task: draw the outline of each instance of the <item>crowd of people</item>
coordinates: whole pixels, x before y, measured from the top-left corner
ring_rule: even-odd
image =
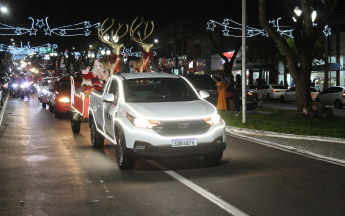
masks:
[[[236,75],[236,81],[234,81],[232,76],[229,74],[226,80],[226,76],[225,73],[221,73],[220,76],[221,81],[219,81],[213,77],[212,77],[216,82],[216,84],[218,91],[217,110],[221,112],[232,112],[230,113],[238,112],[240,111],[241,103],[241,88],[242,90],[241,83],[241,78],[240,74]]]

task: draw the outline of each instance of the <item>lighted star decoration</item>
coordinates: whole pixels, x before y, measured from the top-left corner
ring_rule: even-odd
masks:
[[[39,28],[43,28],[41,27],[45,26],[44,21],[43,19],[37,19],[37,21],[35,25],[39,27]]]
[[[324,28],[323,33],[324,33],[326,37],[330,35],[331,35],[331,29],[330,27],[329,29],[327,24]]]
[[[37,29],[30,29],[29,31],[29,35],[36,35]]]

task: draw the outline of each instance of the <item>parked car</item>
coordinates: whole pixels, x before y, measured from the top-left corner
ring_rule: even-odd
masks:
[[[287,91],[281,93],[279,101],[282,103],[285,102],[295,102],[296,100],[296,87],[290,87],[290,88],[286,90]],[[312,100],[314,101],[319,93],[314,87],[310,87],[311,95]]]
[[[334,86],[326,89],[318,94],[316,100],[317,101],[323,102],[326,105],[334,105],[335,108],[340,109],[343,107],[341,106],[345,106],[345,87],[339,86]]]
[[[71,89],[71,85],[69,77],[64,77],[66,78],[61,78],[56,81],[54,85],[54,87],[49,89],[48,99],[48,103],[50,112],[54,112],[55,117],[59,118],[62,113],[70,113],[71,111],[71,92],[70,94]]]
[[[49,90],[49,82],[51,79],[51,77],[44,77],[46,78],[42,78],[42,79],[38,85],[37,91],[38,93],[38,100],[42,102],[42,95],[47,95]]]
[[[89,98],[89,122],[92,147],[101,149],[104,145],[104,137],[117,146],[117,161],[120,169],[132,169],[136,159],[143,158],[149,159],[160,158],[189,157],[196,157],[203,156],[207,163],[216,164],[220,162],[226,146],[226,140],[225,123],[217,112],[216,108],[204,99],[208,97],[209,93],[202,91],[197,92],[193,86],[183,77],[171,74],[153,73],[126,73],[111,76],[102,91],[93,91]]]
[[[286,90],[287,90],[287,88],[283,86],[271,84],[267,84],[260,86],[258,89],[258,93],[261,97],[263,99],[269,101],[273,100],[277,100],[280,98],[280,94]]]

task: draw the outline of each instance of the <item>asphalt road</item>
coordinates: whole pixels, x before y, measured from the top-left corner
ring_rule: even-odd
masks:
[[[221,164],[214,167],[207,166],[201,158],[137,161],[133,170],[122,171],[117,167],[115,146],[106,140],[104,149],[95,149],[91,148],[89,128],[86,123],[82,124],[80,135],[72,133],[68,115],[57,120],[48,109],[42,109],[35,94],[31,100],[9,99],[0,129],[0,215],[204,215],[235,215],[260,215],[264,216],[277,215],[345,215],[345,167],[332,164],[231,136],[227,136],[227,147]]]
[[[281,103],[278,101],[263,101],[262,104],[263,107],[278,109],[292,110],[296,110],[296,104],[295,102],[291,102]],[[333,114],[334,116],[345,117],[345,107],[342,107],[342,109],[335,109],[334,106],[327,106],[329,105],[325,106],[328,107],[332,109],[333,110]]]

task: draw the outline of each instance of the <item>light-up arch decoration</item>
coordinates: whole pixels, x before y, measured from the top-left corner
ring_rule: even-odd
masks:
[[[46,28],[44,29],[45,35],[51,36],[52,34],[60,36],[88,36],[92,33],[91,32],[90,28],[95,27],[93,28],[98,29],[100,23],[92,24],[88,21],[86,21],[79,23],[71,25],[63,26],[54,28],[50,28],[48,22],[48,18],[50,17],[46,17],[45,20],[41,19],[37,19],[36,24],[35,21],[32,17],[27,18],[32,20],[31,28],[28,28],[11,26],[4,24],[0,23],[0,35],[23,35],[27,34],[32,35],[36,35],[38,30],[37,28],[41,29],[45,26]],[[13,33],[4,33],[4,32],[13,31]]]
[[[7,52],[11,54],[12,55],[12,59],[23,59],[29,54],[34,53],[38,53],[41,48],[46,48],[55,49],[59,48],[57,44],[52,44],[48,43],[40,46],[35,47],[31,47],[30,44],[30,42],[28,42],[28,45],[24,45],[24,47],[21,41],[21,45],[20,47],[12,46],[8,46],[4,44],[0,44],[0,52]]]
[[[224,36],[241,37],[243,36],[241,34],[242,30],[242,26],[241,24],[226,18],[225,18],[223,22],[224,23],[221,23],[211,20],[207,23],[207,30],[211,30],[214,31],[214,29],[218,26],[216,25],[223,27],[222,31]],[[279,25],[279,20],[283,18],[279,18],[276,20],[269,21],[277,30],[278,34],[279,32],[281,36],[286,36],[292,38],[293,38],[292,31],[295,30],[288,27],[283,27]],[[268,35],[266,31],[261,29],[258,29],[246,26],[247,33],[247,37],[252,37],[258,35],[260,35],[268,37]],[[323,33],[327,36],[331,35],[331,29],[326,25],[324,29]],[[313,27],[317,26],[317,23],[313,23]],[[231,26],[231,24],[234,24],[238,26]]]

